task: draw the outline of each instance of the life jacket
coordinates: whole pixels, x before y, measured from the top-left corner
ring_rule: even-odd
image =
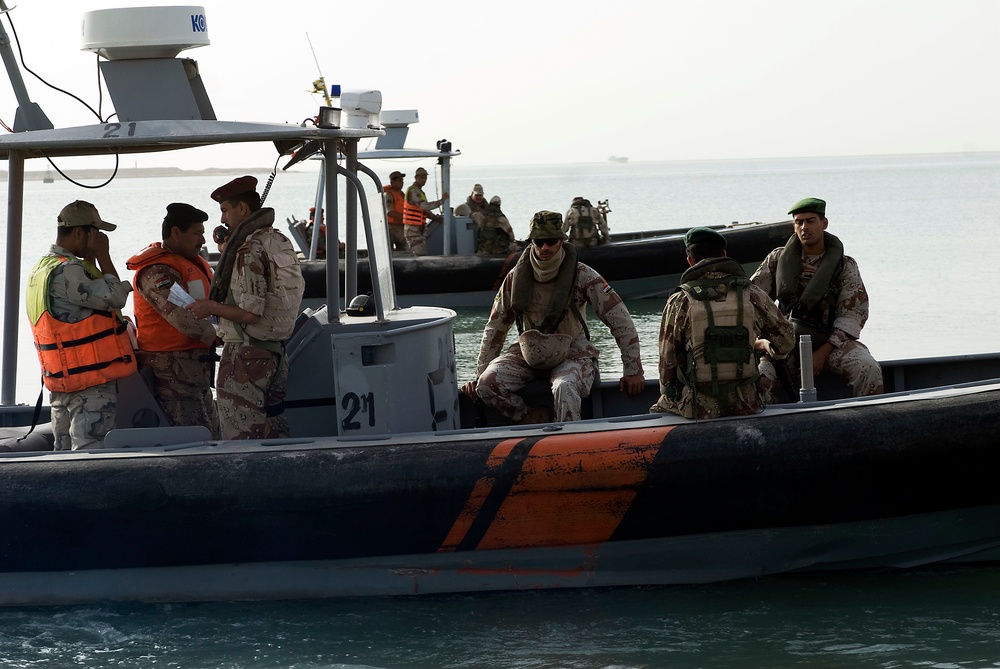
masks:
[[[136,360],[125,320],[117,313],[98,310],[76,323],[59,321],[52,315],[49,290],[54,270],[64,263],[78,261],[75,257],[47,255],[36,264],[29,277],[26,295],[27,312],[43,376],[43,384],[51,392],[74,392],[130,376],[137,371]],[[89,278],[98,279],[102,274],[84,261],[83,264]]]
[[[696,279],[683,283],[680,287],[689,297],[689,313],[690,333],[687,344],[686,368],[678,371],[678,378],[686,385],[694,387],[696,391],[719,399],[732,387],[758,378],[754,345],[756,338],[754,331],[755,310],[750,300],[750,281],[744,276],[727,275],[719,278]],[[720,300],[720,287],[725,287],[725,298]]]
[[[387,185],[383,187],[385,192],[391,195],[393,203],[392,210],[401,215],[404,215],[406,198],[403,192],[397,189],[393,189],[391,185]],[[395,224],[390,221],[389,224]]]
[[[592,214],[592,208],[588,200],[583,200],[571,206],[577,211],[578,216],[571,228],[570,235],[573,239],[588,240],[594,237],[597,233],[597,229]]]
[[[843,269],[844,246],[838,237],[824,231],[824,253],[814,274],[800,293],[799,284],[802,262],[802,247],[796,235],[791,236],[779,255],[775,276],[776,297],[781,312],[792,321],[797,337],[802,334],[811,334],[814,349],[823,344],[832,332],[838,298],[836,281]]]
[[[304,282],[296,253],[290,241],[279,232],[272,229],[263,233],[255,233],[248,239],[256,239],[261,242],[268,262],[269,288],[265,298],[265,306],[261,317],[256,323],[244,325],[243,329],[250,338],[266,342],[280,342],[286,340],[292,333],[297,319],[304,290]]]
[[[143,268],[156,264],[167,265],[176,270],[181,276],[180,287],[197,299],[203,299],[209,295],[211,284],[212,271],[208,262],[199,255],[193,261],[164,248],[161,242],[155,242],[129,259],[126,264],[128,269],[136,272],[133,282],[133,303],[136,321],[139,349],[145,351],[174,351],[198,349],[208,349],[210,345],[181,332],[167,321],[141,294],[138,283],[138,275]]]
[[[427,202],[426,196],[421,189],[413,185],[407,191],[404,202],[403,217],[404,224],[409,225],[421,226],[424,225],[426,217],[424,210],[417,205],[410,203],[410,192],[415,189],[419,195],[421,202]]]
[[[512,270],[511,307],[515,313],[515,322],[519,335],[528,330],[535,329],[544,334],[551,334],[556,332],[567,313],[572,313],[581,325],[586,338],[590,339],[589,331],[584,318],[573,301],[578,266],[576,249],[570,245],[563,245],[565,256],[556,275],[553,293],[539,322],[533,323],[526,319],[526,313],[531,304],[535,283],[530,257],[533,248],[529,245],[522,253]]]

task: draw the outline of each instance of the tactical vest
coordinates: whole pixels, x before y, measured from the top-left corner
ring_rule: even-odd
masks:
[[[75,323],[59,321],[51,313],[49,290],[54,270],[63,263],[71,261],[69,256],[45,256],[36,265],[29,276],[26,298],[27,312],[43,375],[43,383],[50,392],[74,392],[130,376],[138,370],[126,323],[118,314],[105,311],[95,311],[89,316]],[[100,278],[100,273],[83,264],[88,276],[93,279]]]
[[[597,233],[596,226],[592,216],[592,210],[591,206],[584,204],[573,205],[573,209],[577,210],[578,216],[576,222],[574,223],[570,232],[573,239],[588,240],[594,237]]]
[[[691,281],[680,286],[689,297],[689,311],[690,335],[687,345],[687,368],[678,376],[685,385],[694,386],[697,391],[718,398],[731,387],[757,378],[758,372],[753,348],[756,338],[754,331],[754,309],[750,301],[750,281],[744,277],[727,276],[722,278]],[[726,299],[719,301],[716,286],[727,286]]]
[[[775,288],[779,309],[792,322],[797,338],[804,334],[811,335],[814,350],[826,342],[833,329],[838,301],[838,289],[836,282],[843,270],[843,244],[839,239],[827,232],[823,232],[825,251],[814,274],[804,287],[800,285],[801,261],[801,244],[793,233],[778,257],[775,273]]]
[[[497,205],[488,204],[482,209],[480,222],[477,228],[476,245],[477,252],[494,254],[506,252],[512,240],[509,234],[499,226],[499,217],[504,215]]]
[[[269,289],[265,297],[265,306],[260,319],[256,323],[244,325],[244,332],[251,338],[267,342],[277,342],[284,341],[292,334],[299,310],[304,290],[304,282],[295,251],[288,239],[276,231],[270,230],[262,234],[256,233],[249,239],[256,239],[262,243],[265,256],[268,262]]]

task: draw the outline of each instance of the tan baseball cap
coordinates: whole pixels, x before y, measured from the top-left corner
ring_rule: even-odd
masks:
[[[78,200],[65,206],[58,215],[57,221],[61,227],[78,227],[91,226],[106,231],[112,231],[116,229],[116,225],[102,220],[96,207],[89,202]]]

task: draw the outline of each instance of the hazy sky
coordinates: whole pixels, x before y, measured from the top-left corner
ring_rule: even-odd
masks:
[[[408,146],[428,147],[445,137],[463,152],[463,165],[596,162],[617,154],[638,161],[1000,150],[1000,81],[997,39],[1000,22],[998,0],[669,0],[489,1],[361,2],[345,0],[203,1],[212,45],[184,52],[196,60],[219,119],[298,122],[315,114],[321,99],[308,93],[318,72],[305,35],[309,33],[324,77],[347,88],[381,89],[385,109],[419,109],[421,122],[411,129]],[[81,15],[86,10],[145,4],[126,0],[12,0],[12,15],[28,66],[44,78],[98,106],[96,56],[80,50]],[[234,164],[271,165],[274,155],[259,147],[240,154],[222,154],[201,150],[139,157],[139,166],[174,165],[189,168]],[[87,108],[23,73],[30,94],[58,128],[96,122]],[[8,84],[0,86],[0,118],[11,126],[16,103]],[[112,110],[105,96],[104,116]]]

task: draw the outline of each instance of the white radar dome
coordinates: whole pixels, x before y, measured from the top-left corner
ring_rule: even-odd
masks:
[[[157,6],[151,7],[117,8],[84,12],[82,23],[82,49],[94,52],[110,60],[173,58],[186,49],[208,45],[209,41],[204,8],[200,6]]]

